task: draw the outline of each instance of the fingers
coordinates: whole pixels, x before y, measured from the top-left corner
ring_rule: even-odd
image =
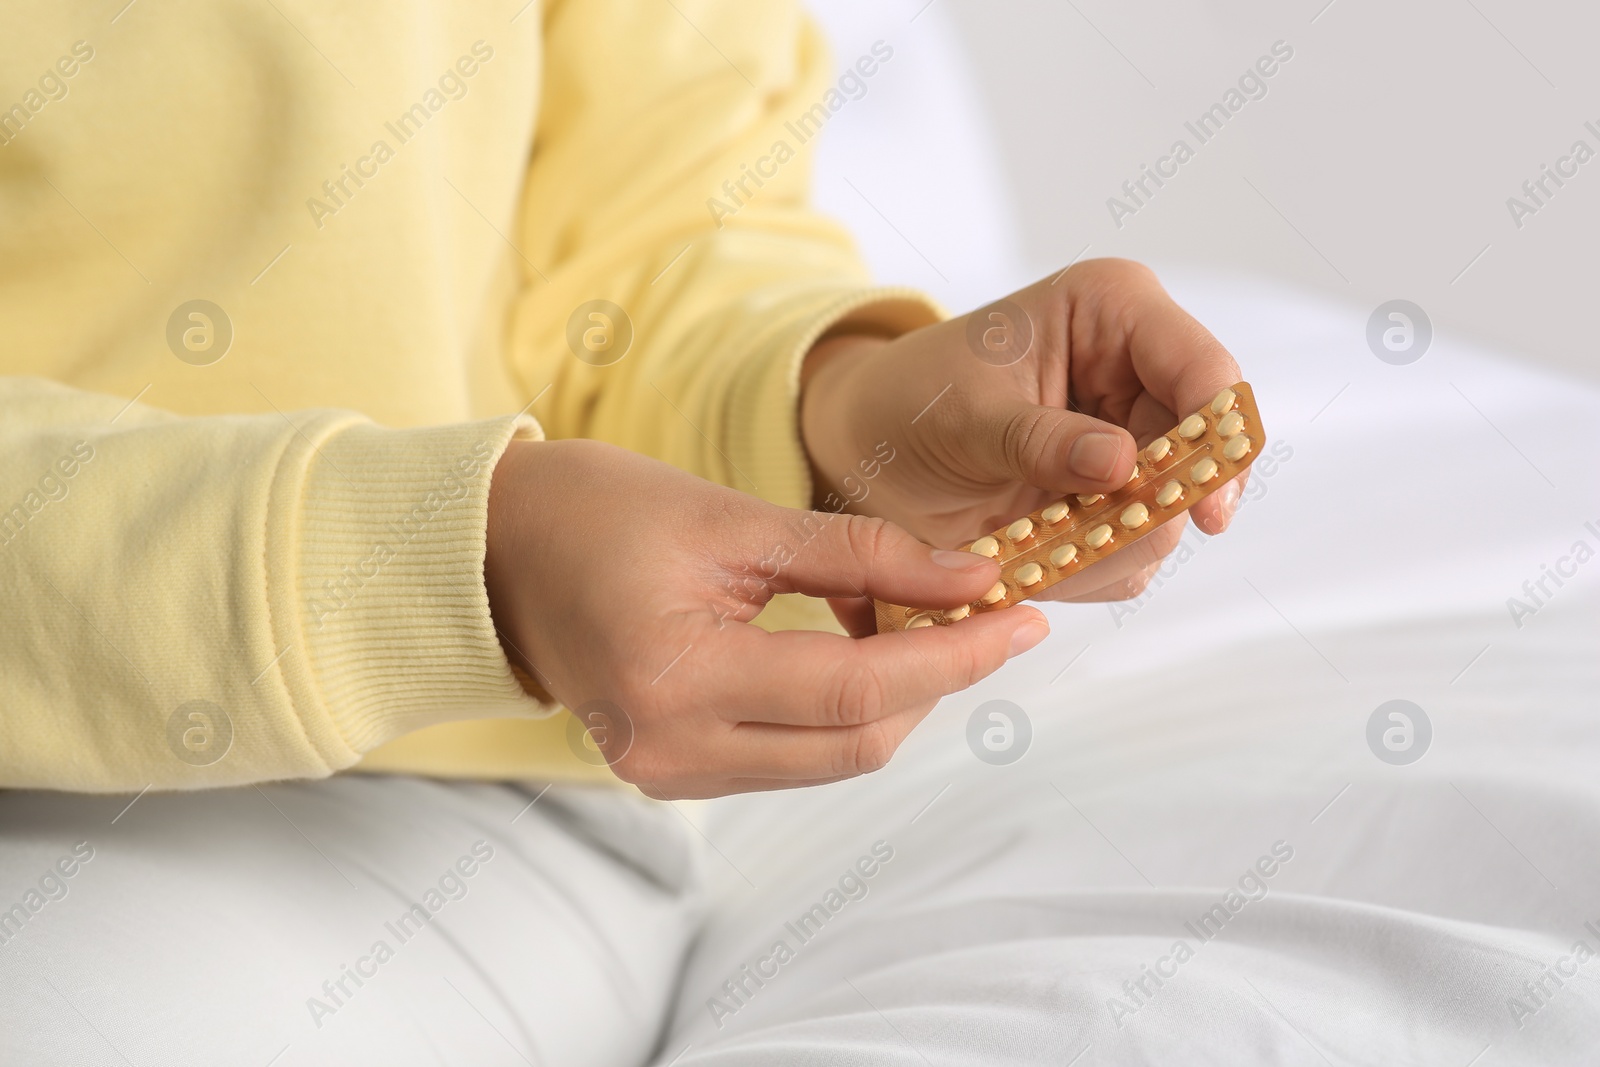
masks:
[[[813,631],[792,631],[769,634],[751,628],[733,638],[744,646],[731,649],[737,661],[751,665],[736,678],[717,685],[725,720],[813,727],[849,727],[883,719],[913,707],[930,706],[943,696],[965,689],[998,669],[1007,659],[1035,646],[1050,630],[1040,611],[1019,605],[1002,611],[982,613],[953,624],[851,638]]]
[[[1142,265],[1123,260],[1101,259],[1076,264],[1065,273],[1066,298],[1073,308],[1073,348],[1086,341],[1097,350],[1092,361],[1101,366],[1114,366],[1121,347],[1143,388],[1174,413],[1182,414],[1196,410],[1223,388],[1240,380],[1239,366],[1221,343],[1171,298],[1152,271]],[[1074,351],[1074,358],[1090,355]]]
[[[813,780],[819,777],[837,779],[875,772],[887,764],[903,741],[935,705],[929,702],[871,722],[845,727],[817,727],[762,723],[745,723],[734,727],[734,749],[750,767],[760,768],[762,776],[775,780]]]
[[[1221,390],[1240,381],[1243,373],[1229,352],[1217,339],[1173,300],[1150,273],[1141,269],[1122,280],[1131,289],[1121,301],[1108,302],[1102,314],[1120,316],[1125,323],[1127,358],[1143,389],[1177,418],[1205,407]],[[1198,527],[1214,535],[1225,530],[1238,504],[1242,482],[1216,492],[1191,509]]]
[[[1071,309],[1071,372],[1075,394],[1101,401],[1121,396],[1131,404],[1127,425],[1137,434],[1160,433],[1185,414],[1203,408],[1220,390],[1241,380],[1241,369],[1226,348],[1168,295],[1151,270],[1129,261],[1106,259],[1076,264],[1065,273],[1065,297]],[[1238,492],[1224,489],[1193,508],[1196,523],[1209,534],[1225,530],[1238,501]],[[1033,292],[1057,288],[1040,283]]]
[[[1249,476],[1248,469],[1210,496],[1196,504],[1191,511],[1197,526],[1205,533],[1215,535],[1226,530],[1236,512]]]
[[[1161,566],[1155,562],[1123,578],[1080,594],[1073,595],[1063,598],[1066,602],[1077,603],[1106,603],[1126,601],[1134,599],[1144,594]]]
[[[700,752],[695,760],[698,773],[686,777],[638,782],[640,790],[657,799],[677,799],[716,796],[728,793],[771,790],[837,782],[881,769],[934,705],[930,702],[869,723],[847,727],[817,727],[748,723],[734,724],[715,750],[714,765],[709,765]]]
[[[871,600],[863,598],[832,598],[827,601],[830,608],[848,635],[855,638],[871,636],[877,632],[875,609]]]
[[[904,530],[884,520],[860,515],[790,512],[801,529],[788,529],[790,548],[775,559],[769,573],[761,575],[773,592],[794,592],[823,597],[871,597],[902,605],[931,608],[950,608],[976,600],[999,579],[999,567],[993,561],[970,552],[937,550],[921,543]]]
[[[658,733],[651,744],[641,735],[612,766],[618,776],[661,800],[835,781],[880,769],[940,697],[973,684],[1014,655],[1035,645],[1049,632],[1041,614],[1032,608],[1015,607],[946,626],[853,639],[810,630],[768,634],[751,626],[725,630],[719,666],[679,679],[679,688],[692,688],[715,718]]]
[[[1129,333],[1128,345],[1134,368],[1146,390],[1179,416],[1203,408],[1219,391],[1239,381],[1242,373],[1232,356],[1210,333],[1178,305],[1154,282],[1142,297],[1143,308]]]
[[[705,761],[703,752],[697,753],[694,773],[672,779],[637,783],[644,792],[657,798],[719,795],[723,793],[788,788],[846,780],[881,768],[933,706],[929,703],[859,727],[823,728],[752,723],[733,724],[715,749],[714,767]]]
[[[1135,468],[1136,446],[1132,435],[1120,426],[1076,412],[1029,403],[1009,394],[994,395],[988,409],[980,414],[981,430],[970,444],[975,460],[998,476],[1040,488],[1061,492],[1108,492],[1126,483]]]

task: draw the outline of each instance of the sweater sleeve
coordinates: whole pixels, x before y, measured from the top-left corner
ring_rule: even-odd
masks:
[[[387,430],[349,412],[329,410],[258,416],[183,417],[38,379],[0,378],[0,639],[0,786],[102,791],[197,788],[332,773],[380,743],[421,727],[451,720],[540,714],[510,672],[491,622],[482,574],[489,479],[509,439],[540,435],[531,419],[515,417],[427,429]]]
[[[819,35],[792,1],[707,0],[666,3],[631,0],[552,0],[545,12],[546,64],[543,105],[517,232],[526,287],[513,321],[511,360],[529,396],[549,391],[533,410],[551,437],[598,437],[656,456],[694,473],[787,506],[810,507],[811,487],[797,419],[800,364],[810,347],[827,332],[853,330],[893,336],[937,320],[940,311],[912,290],[872,287],[845,230],[811,210],[807,202],[811,145],[817,133],[850,98],[834,83]],[[853,68],[854,87],[892,62],[893,48],[882,42]]]

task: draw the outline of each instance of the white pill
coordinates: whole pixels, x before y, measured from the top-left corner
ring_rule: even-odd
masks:
[[[1131,505],[1122,512],[1120,519],[1123,526],[1128,529],[1136,529],[1147,523],[1149,519],[1149,510],[1143,503],[1136,503]]]
[[[1228,413],[1221,418],[1217,425],[1217,433],[1224,438],[1231,438],[1243,430],[1245,423],[1244,415],[1235,411]]]
[[[1169,438],[1161,437],[1150,443],[1145,449],[1145,453],[1149,461],[1157,462],[1165,458],[1171,452],[1172,444]]]
[[[1053,550],[1049,558],[1051,565],[1058,569],[1063,568],[1073,562],[1077,556],[1077,547],[1069,542],[1060,546]]]
[[[1103,499],[1102,495],[1098,494],[1077,494],[1076,499],[1079,504],[1085,506],[1091,505]]]
[[[907,624],[907,629],[926,627],[936,625],[932,616],[927,614],[920,614],[911,618]]]
[[[1140,476],[1141,472],[1136,462],[1132,471],[1124,485],[1131,484],[1137,480]]]
[[[1163,507],[1167,507],[1182,499],[1184,494],[1182,484],[1174,480],[1166,483],[1156,494],[1156,502]]]
[[[1028,562],[1019,567],[1015,574],[1016,581],[1020,587],[1026,588],[1037,584],[1042,581],[1044,574],[1043,569],[1037,562]]]
[[[1229,461],[1238,461],[1250,452],[1252,443],[1249,437],[1241,434],[1228,440],[1223,448],[1223,454]]]
[[[952,622],[958,621],[967,617],[971,611],[970,605],[962,605],[956,608],[948,610],[943,613],[946,620]]]
[[[1099,549],[1111,541],[1113,532],[1111,526],[1107,524],[1101,524],[1091,529],[1086,538],[1086,542],[1090,548]]]
[[[1003,582],[996,582],[980,599],[983,604],[988,605],[992,605],[1002,600],[1006,597],[1006,589]]]
[[[1233,410],[1237,401],[1237,395],[1233,389],[1229,388],[1221,391],[1211,402],[1210,409],[1214,415],[1221,416]]]
[[[1066,501],[1062,500],[1053,503],[1045,507],[1041,513],[1042,520],[1048,524],[1056,524],[1066,517],[1069,509]]]
[[[1034,527],[1032,522],[1028,517],[1023,517],[1010,524],[1005,531],[1006,538],[1014,543],[1025,539],[1031,535]]]
[[[990,558],[996,557],[999,553],[999,544],[995,537],[986,535],[973,542],[969,547],[968,551]]]
[[[1192,440],[1198,437],[1205,431],[1207,424],[1204,416],[1196,413],[1185,418],[1180,424],[1177,431],[1180,437],[1186,440]]]
[[[1212,458],[1206,457],[1195,464],[1191,470],[1192,480],[1198,485],[1203,485],[1215,478],[1218,472],[1218,466]]]

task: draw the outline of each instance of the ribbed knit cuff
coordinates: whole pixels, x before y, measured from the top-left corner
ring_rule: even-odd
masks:
[[[541,438],[537,424],[524,416],[416,430],[394,430],[363,422],[327,427],[304,471],[293,543],[278,565],[293,572],[274,598],[275,629],[282,635],[291,615],[295,624],[286,644],[298,643],[309,669],[291,689],[308,733],[336,767],[391,739],[432,724],[455,720],[538,715],[551,711],[528,697],[513,676],[493,626],[483,577],[489,489],[494,467],[511,438]]]
[[[819,339],[828,334],[854,331],[892,338],[941,320],[944,311],[923,294],[911,289],[848,287],[815,291],[761,311],[769,326],[758,347],[762,358],[748,359],[731,384],[726,446],[732,463],[759,487],[759,495],[773,503],[796,508],[811,508],[813,486],[799,422],[800,378],[804,358]]]

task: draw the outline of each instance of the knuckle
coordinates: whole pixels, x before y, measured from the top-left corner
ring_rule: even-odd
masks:
[[[649,795],[651,789],[667,787],[673,776],[671,770],[650,754],[635,747],[610,765],[612,772],[625,783],[636,786]]]
[[[855,664],[847,664],[835,670],[827,691],[826,712],[833,725],[851,727],[872,723],[881,718],[888,709],[889,699],[882,678],[874,671]]]
[[[898,739],[881,723],[874,722],[857,728],[851,742],[845,749],[845,765],[837,771],[842,774],[857,775],[872,773],[887,765],[898,746]]]
[[[1181,540],[1183,529],[1182,523],[1174,521],[1167,524],[1151,533],[1129,550],[1129,555],[1143,569],[1157,566],[1177,548]]]
[[[869,564],[883,555],[893,546],[893,529],[887,521],[879,517],[855,514],[846,516],[841,535],[849,552],[857,559]]]
[[[1127,600],[1136,598],[1144,593],[1148,589],[1155,571],[1155,566],[1151,565],[1129,576],[1113,586],[1111,590],[1113,600]]]
[[[1045,409],[1037,408],[1019,412],[1008,420],[1002,432],[1001,448],[1003,456],[1012,468],[1011,473],[1023,481],[1034,481],[1037,467],[1041,457],[1051,454],[1052,437],[1058,436],[1064,426],[1062,421],[1052,418],[1052,413]]]
[[[1156,282],[1158,277],[1155,271],[1146,264],[1136,260],[1118,257],[1108,257],[1103,262],[1105,270],[1119,279],[1146,282]]]
[[[1130,577],[1125,583],[1119,599],[1124,600],[1134,599],[1140,596],[1148,589],[1150,582],[1149,576],[1145,574],[1141,574]]]
[[[981,645],[971,642],[964,642],[958,648],[952,676],[963,680],[961,688],[970,687],[1000,668],[1007,661],[1009,637]]]
[[[1237,380],[1238,368],[1232,358],[1199,322],[1185,325],[1190,346],[1214,358],[1190,361],[1180,370],[1173,380],[1173,389],[1181,405],[1184,398],[1193,398],[1189,407],[1198,407],[1209,400],[1220,388]]]
[[[1137,261],[1118,257],[1099,257],[1074,263],[1067,271],[1075,285],[1087,287],[1106,295],[1135,286],[1142,287],[1154,284],[1159,288],[1158,276],[1150,267]]]

